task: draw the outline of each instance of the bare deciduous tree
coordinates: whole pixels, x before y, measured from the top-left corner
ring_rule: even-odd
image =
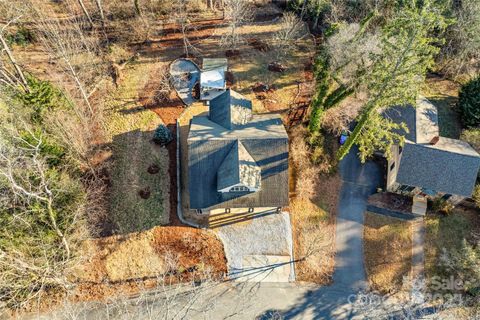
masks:
[[[190,31],[195,29],[190,19],[188,7],[190,0],[175,0],[172,7],[173,16],[175,21],[179,27],[182,37],[183,46],[184,52],[185,57],[189,57],[192,51],[198,52],[198,50],[191,42],[188,35],[189,30]]]
[[[463,75],[466,79],[477,74],[480,69],[480,2],[473,0],[460,1],[461,4],[452,8],[453,14],[456,20],[453,24],[448,27],[446,31],[446,42],[441,51],[440,56],[440,66],[445,73],[450,76],[457,77]]]
[[[84,14],[87,19],[89,24],[92,29],[94,28],[94,24],[89,12],[88,11],[83,1],[84,0],[78,0],[78,2]]]
[[[44,48],[52,61],[58,61],[58,64],[64,72],[73,82],[77,90],[77,94],[72,95],[81,99],[88,112],[93,115],[94,111],[89,99],[89,90],[92,90],[101,76],[105,74],[101,58],[99,55],[98,38],[94,35],[88,34],[83,31],[81,21],[77,20],[62,21],[56,20],[47,20],[48,12],[36,10],[37,17],[36,22],[39,38]]]
[[[242,38],[238,30],[241,25],[246,23],[252,20],[254,13],[251,7],[249,2],[245,0],[224,0],[224,18],[227,20],[228,24],[229,31],[221,37],[221,44],[226,47],[228,47],[232,50],[237,50],[238,46],[241,42]]]
[[[294,47],[298,40],[302,39],[306,34],[308,34],[302,21],[296,14],[290,12],[286,12],[282,17],[280,23],[280,30],[274,33],[272,40],[272,45],[277,49],[276,51],[277,55],[285,55],[290,50]]]
[[[136,281],[138,293],[131,295],[120,293],[116,296],[111,297],[104,302],[96,304],[94,308],[87,304],[68,302],[68,296],[61,309],[53,312],[48,317],[52,319],[82,319],[86,316],[101,319],[143,319],[147,320],[152,319],[172,320],[196,318],[198,317],[208,319],[214,316],[218,316],[219,299],[229,291],[235,290],[235,305],[229,310],[229,314],[224,314],[225,318],[239,317],[254,304],[254,297],[258,288],[258,284],[253,283],[240,283],[230,286],[226,286],[207,268],[197,268],[186,272],[188,275],[181,271],[178,253],[165,252],[163,259],[165,268],[170,271],[150,278],[152,284],[148,287],[141,281]]]
[[[156,89],[154,99],[155,101],[160,102],[171,99],[170,98],[170,94],[173,88],[171,80],[172,81],[169,70],[167,64],[159,69],[157,76],[159,80],[159,84]]]
[[[20,119],[18,110],[14,115],[0,114],[2,125],[0,129],[0,191],[0,213],[4,224],[0,232],[0,289],[0,300],[11,307],[16,307],[38,296],[48,287],[64,287],[68,284],[65,271],[78,261],[73,251],[85,230],[79,222],[82,221],[83,207],[78,203],[69,209],[62,207],[62,199],[74,192],[78,192],[75,182],[57,175],[48,165],[48,158],[43,153],[45,144],[43,136],[32,129]]]
[[[27,80],[22,69],[18,63],[6,39],[5,35],[9,27],[18,21],[24,13],[25,8],[21,4],[13,9],[11,5],[4,0],[0,1],[0,12],[6,20],[4,24],[0,23],[0,83],[14,89],[22,88],[25,92],[29,91]],[[1,58],[5,55],[6,61]]]

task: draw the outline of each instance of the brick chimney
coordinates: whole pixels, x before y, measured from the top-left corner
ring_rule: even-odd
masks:
[[[434,145],[438,143],[440,138],[439,136],[435,136],[431,139],[430,144],[430,145]]]

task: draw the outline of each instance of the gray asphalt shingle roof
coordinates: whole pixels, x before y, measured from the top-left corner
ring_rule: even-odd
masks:
[[[242,95],[228,88],[225,92],[211,100],[209,106],[209,119],[214,122],[228,129],[234,129],[238,125],[243,125],[251,120],[252,112],[252,102]]]
[[[405,123],[409,130],[408,134],[402,129],[397,130],[400,134],[404,135],[406,139],[416,143],[429,143],[432,138],[439,135],[437,108],[425,98],[418,98],[416,107],[410,106],[398,106],[387,108],[382,114],[396,123]]]
[[[474,188],[480,164],[480,155],[467,143],[463,141],[439,136],[438,117],[437,108],[425,98],[419,98],[417,102],[417,107],[410,106],[402,107],[392,107],[385,110],[382,114],[396,123],[404,122],[410,130],[407,134],[403,129],[398,131],[406,137],[406,142],[401,157],[396,182],[407,185],[420,187],[446,193],[470,197]],[[430,143],[434,137],[439,137],[438,142],[433,145]]]
[[[474,188],[480,164],[480,159],[477,154],[473,154],[469,151],[465,153],[458,153],[444,150],[436,145],[424,145],[408,142],[404,145],[396,181],[401,184],[416,186],[450,194],[460,195],[470,197]],[[459,141],[453,139],[448,140]]]
[[[288,205],[288,137],[280,117],[276,115],[254,115],[250,121],[244,125],[235,126],[234,130],[229,130],[213,122],[206,117],[194,117],[191,122],[188,140],[189,181],[190,207],[196,209],[230,208],[241,207],[280,207]],[[225,159],[229,154],[233,146],[240,142],[260,169],[260,190],[253,192],[232,192],[220,193],[217,188],[219,171]]]

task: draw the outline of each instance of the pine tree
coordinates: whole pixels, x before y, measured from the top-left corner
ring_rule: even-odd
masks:
[[[386,24],[382,31],[381,42],[381,52],[373,54],[374,63],[371,70],[364,79],[370,99],[364,106],[354,130],[345,143],[338,151],[337,158],[342,159],[354,144],[359,145],[362,160],[372,155],[374,151],[379,150],[386,152],[393,143],[402,142],[401,137],[391,132],[394,127],[388,120],[378,116],[378,109],[392,106],[414,104],[424,81],[427,70],[434,65],[434,56],[439,52],[438,45],[441,41],[436,35],[446,28],[446,23],[440,11],[435,8],[430,0],[425,0],[422,5],[417,6],[413,0],[411,5],[406,5],[391,21]]]

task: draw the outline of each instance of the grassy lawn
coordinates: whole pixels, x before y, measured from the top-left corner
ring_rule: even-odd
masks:
[[[428,86],[424,93],[425,97],[429,99],[438,109],[438,113],[440,133],[441,136],[457,139],[459,138],[462,130],[460,119],[458,113],[455,108],[458,98],[458,85],[448,80],[442,80],[435,78],[427,79],[427,84]]]
[[[124,233],[148,229],[154,226],[169,223],[169,192],[168,153],[166,148],[155,145],[151,140],[154,128],[162,122],[154,112],[144,109],[139,103],[139,93],[145,86],[149,78],[149,70],[153,68],[152,64],[142,64],[138,63],[126,68],[123,81],[118,89],[107,99],[107,111],[106,131],[111,144],[112,156],[110,206],[110,216],[114,233]],[[158,166],[159,170],[157,174],[151,174],[146,170],[152,165]],[[138,193],[143,191],[143,197]]]
[[[431,214],[427,215],[426,220],[425,260],[425,269],[427,280],[435,276],[444,279],[450,277],[450,274],[445,274],[442,268],[439,267],[439,258],[443,250],[451,251],[460,248],[461,244],[464,239],[471,240],[474,235],[480,233],[480,218],[478,213],[474,210],[461,210],[457,209],[449,215]]]
[[[400,291],[402,288],[403,277],[408,275],[411,269],[412,263],[412,231],[410,223],[396,219],[368,212],[365,216],[364,239],[365,263],[368,280],[373,289],[383,293],[394,293]]]

